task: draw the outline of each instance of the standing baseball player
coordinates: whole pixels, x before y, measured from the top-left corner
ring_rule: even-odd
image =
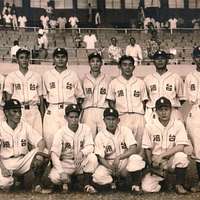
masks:
[[[125,55],[120,58],[119,63],[119,67],[121,70],[121,75],[111,81],[109,85],[108,93],[107,98],[110,107],[115,108],[119,111],[120,117],[120,124],[128,127],[132,130],[134,135],[137,142],[137,150],[140,151],[141,147],[142,136],[144,128],[144,111],[145,103],[147,100],[147,94],[145,84],[142,80],[134,76],[133,72],[135,68],[134,63],[134,59],[130,56]]]
[[[45,146],[44,140],[42,139],[41,135],[28,124],[21,120],[22,112],[22,107],[19,101],[15,99],[12,99],[5,102],[4,108],[4,112],[6,120],[5,121],[1,121],[0,126],[0,186],[1,189],[8,189],[14,184],[14,180],[13,176],[24,176],[24,187],[27,189],[34,189],[35,192],[41,192],[41,178],[48,163],[48,160],[45,159],[43,151]],[[27,144],[31,144],[33,148],[30,152]]]
[[[44,129],[44,138],[48,149],[50,151],[54,135],[58,129],[62,127],[65,123],[64,114],[65,116],[65,107],[72,103],[76,103],[80,104],[84,97],[83,91],[80,80],[75,72],[67,68],[68,56],[67,51],[63,48],[58,48],[53,51],[53,56],[55,68],[45,72],[43,76],[43,95],[47,102],[48,107],[45,113],[43,125]]]
[[[192,55],[194,61],[196,65],[196,70],[191,72],[186,76],[185,83],[185,88],[184,90],[186,99],[187,99],[192,106],[187,118],[186,124],[189,135],[190,138],[194,149],[193,156],[196,162],[196,165],[198,177],[198,184],[191,188],[192,193],[193,192],[200,192],[200,146],[199,148],[200,140],[200,125],[199,121],[200,111],[200,46],[194,48]]]
[[[119,120],[120,122],[118,111],[112,108],[105,108],[103,115],[106,128],[98,133],[95,139],[95,153],[97,156],[100,164],[93,175],[93,181],[98,184],[101,185],[111,184],[112,188],[115,183],[120,176],[127,177],[129,173],[132,178],[131,183],[131,189],[133,192],[140,193],[141,191],[140,185],[141,179],[141,171],[145,166],[145,162],[143,161],[141,156],[136,153],[137,149],[137,143],[130,129],[119,125]]]
[[[170,55],[163,51],[158,50],[152,57],[156,70],[156,72],[152,74],[147,75],[144,79],[146,86],[149,99],[147,103],[146,108],[145,118],[147,122],[152,119],[155,115],[154,116],[155,108],[155,104],[156,100],[162,96],[169,98],[172,104],[172,115],[178,119],[182,119],[182,117],[181,113],[178,109],[184,102],[183,88],[184,88],[182,79],[181,78],[178,74],[168,71],[167,66],[168,61],[170,57]]]
[[[106,100],[107,91],[108,89],[109,79],[105,74],[101,73],[102,59],[101,55],[97,53],[91,53],[88,57],[90,68],[90,73],[85,75],[85,76],[82,83],[85,96],[85,98],[83,104],[83,111],[84,109],[82,120],[85,123],[90,127],[93,135],[93,138],[95,138],[97,131],[98,131],[104,127],[103,114],[104,109],[109,106]]]
[[[189,163],[187,156],[184,152],[184,147],[188,145],[188,140],[186,131],[183,123],[179,120],[178,120],[171,116],[172,110],[172,105],[169,99],[165,97],[161,97],[155,102],[156,113],[158,117],[146,123],[143,137],[142,146],[145,151],[148,166],[153,169],[159,169],[164,172],[164,171],[168,171],[175,172],[176,176],[175,187],[177,194],[186,194],[187,190],[183,187],[187,167]]]
[[[42,135],[42,118],[44,114],[44,108],[42,90],[42,81],[41,76],[37,73],[32,71],[28,69],[30,58],[30,51],[21,48],[17,51],[16,56],[19,67],[19,70],[12,72],[6,77],[5,82],[5,87],[4,89],[6,93],[6,100],[10,100],[12,98],[19,100],[22,105],[22,119],[26,121],[35,129]]]
[[[69,104],[65,109],[65,118],[67,122],[55,135],[51,149],[51,156],[53,164],[53,168],[50,172],[49,177],[54,184],[62,184],[64,193],[68,191],[68,186],[70,183],[70,178],[73,173],[78,177],[84,176],[84,183],[83,183],[85,192],[93,193],[97,192],[91,184],[92,174],[95,170],[98,164],[97,158],[93,152],[94,150],[94,144],[92,136],[90,129],[87,125],[79,123],[79,118],[81,111],[77,104]]]

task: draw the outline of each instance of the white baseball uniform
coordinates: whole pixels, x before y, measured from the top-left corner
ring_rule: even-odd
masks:
[[[199,148],[200,140],[200,133],[199,135],[200,127],[199,119],[200,113],[200,72],[196,71],[193,71],[186,76],[185,82],[184,93],[186,98],[192,105],[192,107],[187,117],[186,124],[189,135],[192,141],[193,146],[194,150],[194,156],[197,161],[200,162],[200,146]]]
[[[61,128],[65,123],[64,114],[65,116],[65,107],[70,104],[73,103],[77,104],[77,98],[84,98],[83,90],[81,84],[80,80],[75,72],[68,69],[65,70],[61,73],[57,72],[55,68],[45,72],[45,73],[43,77],[43,94],[49,104],[49,106],[45,113],[43,125],[44,129],[44,138],[46,142],[48,150],[49,149],[50,150],[53,141],[53,137],[59,128]]]
[[[0,76],[0,122],[3,118],[4,120],[3,106],[4,102],[3,104],[3,96],[4,84],[5,78],[1,73]]]
[[[147,95],[146,88],[144,82],[140,79],[134,76],[128,80],[127,80],[121,76],[119,76],[110,82],[107,98],[108,100],[116,101],[116,108],[120,114],[120,124],[128,127],[132,130],[138,144],[138,150],[140,149],[142,137],[144,126],[144,114],[143,101],[148,100]]]
[[[180,120],[174,119],[173,116],[166,127],[165,127],[161,124],[157,118],[146,124],[143,136],[142,144],[142,148],[147,149],[151,149],[152,153],[152,161],[154,161],[155,157],[158,156],[163,153],[177,145],[188,145],[189,141],[187,135],[184,125]],[[161,167],[166,170],[172,170],[176,168],[177,167],[181,168],[185,168],[189,165],[189,161],[186,154],[182,152],[176,152],[171,158],[167,159],[163,162]]]
[[[137,143],[133,135],[131,130],[129,128],[121,126],[118,126],[114,134],[111,133],[105,129],[99,132],[96,137],[95,140],[95,154],[100,156],[101,157],[106,159],[111,164],[112,164],[115,158],[120,155],[125,153],[130,147],[132,145],[136,145]],[[128,158],[120,161],[119,166],[119,173],[123,171],[127,171],[132,172],[140,170],[144,168],[145,167],[145,163],[142,159],[138,154],[133,154]],[[101,185],[109,184],[113,182],[112,173],[112,171],[104,166],[103,165],[99,165],[93,175],[93,181],[98,184]]]
[[[6,121],[2,121],[0,124],[0,154],[1,160],[5,167],[13,173],[16,174],[23,174],[30,170],[31,164],[33,159],[35,155],[38,151],[38,149],[36,148],[30,151],[28,149],[28,145],[29,143],[35,147],[37,147],[38,142],[41,141],[42,137],[37,131],[33,129],[30,125],[23,121],[22,120],[14,130],[8,125]],[[13,178],[12,176],[8,177],[3,177],[0,168],[0,188],[9,188],[14,182]]]
[[[57,157],[53,157],[52,155],[53,167],[50,172],[49,177],[54,184],[58,184],[62,182],[60,176],[61,173],[64,172],[70,177],[70,175],[74,173],[78,174],[82,174],[83,172],[90,173],[94,173],[95,170],[98,164],[97,158],[93,152],[94,150],[94,144],[91,131],[89,127],[87,125],[79,123],[78,131],[74,132],[69,129],[67,124],[63,127],[55,134],[53,142],[51,149],[51,153],[55,153],[53,154]],[[74,160],[79,151],[83,152],[84,158],[81,164],[81,168],[79,169],[76,168]]]
[[[18,70],[19,71],[12,72],[6,77],[5,82],[5,86],[4,91],[5,91],[12,95],[12,98],[15,99],[19,100],[22,105],[22,119],[27,122],[42,135],[42,120],[40,112],[38,108],[39,103],[40,105],[40,101],[39,97],[42,96],[42,81],[41,77],[38,73],[28,70],[28,72],[24,75]]]
[[[105,108],[109,106],[106,100],[106,97],[108,89],[108,85],[110,81],[108,77],[107,78],[105,74],[101,74],[96,78],[94,78],[91,74],[87,74],[84,78],[82,83],[85,96],[84,103],[83,101],[83,106],[84,112],[82,117],[82,121],[88,125],[91,129],[93,136],[93,138],[95,138],[97,131],[98,131],[106,126],[105,125],[103,119],[103,113]]]
[[[145,118],[147,122],[153,117],[155,109],[155,104],[156,100],[163,96],[169,99],[171,102],[173,108],[172,110],[172,114],[175,118],[180,119],[182,119],[182,116],[178,108],[181,107],[180,102],[180,100],[184,100],[183,87],[184,89],[183,81],[179,75],[175,73],[167,71],[167,72],[162,75],[161,75],[156,72],[152,74],[146,76],[144,79],[146,85],[147,91],[149,97],[149,101],[147,102],[146,109]]]

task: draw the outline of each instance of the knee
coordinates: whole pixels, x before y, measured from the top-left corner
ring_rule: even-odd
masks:
[[[145,163],[140,155],[134,154],[135,155],[131,155],[128,159],[128,162],[126,167],[127,171],[132,172],[136,171],[141,170],[145,167]]]
[[[1,177],[0,180],[0,188],[3,189],[9,189],[14,183],[14,179],[11,175],[10,177]]]
[[[86,165],[84,167],[84,172],[90,173],[94,173],[98,165],[98,161],[96,155],[92,153],[88,155],[86,161],[87,159]]]
[[[52,169],[49,174],[48,176],[52,183],[56,184],[57,185],[61,183],[61,181],[59,173],[54,169]]]
[[[172,168],[178,167],[179,168],[186,168],[188,166],[189,162],[188,157],[185,153],[181,152],[177,152],[174,156],[174,158]]]

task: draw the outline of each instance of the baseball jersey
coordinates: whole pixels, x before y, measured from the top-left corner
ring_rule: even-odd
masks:
[[[51,149],[51,152],[54,152],[60,159],[61,160],[71,159],[72,160],[75,158],[79,151],[82,151],[83,155],[86,156],[90,153],[92,153],[94,149],[94,144],[92,136],[92,134],[89,127],[87,125],[79,123],[79,126],[77,131],[76,132],[76,133],[69,129],[67,124],[63,127],[55,134],[53,142]]]
[[[142,143],[142,148],[147,149],[149,148],[152,149],[152,154],[155,155],[159,155],[163,153],[177,145],[181,144],[186,145],[190,144],[189,143],[186,131],[183,123],[179,120],[172,118],[169,122],[167,126],[165,127],[160,123],[158,119],[155,119],[150,122],[152,123],[147,123],[145,126]]]
[[[142,101],[147,100],[147,95],[146,88],[144,82],[140,79],[134,76],[133,76],[128,80],[127,80],[122,76],[118,76],[117,78],[113,79],[109,85],[109,87],[107,97],[108,100],[111,100],[116,102],[116,109],[121,113],[127,113],[131,112],[135,113],[144,114],[144,110]]]
[[[14,130],[8,125],[6,121],[2,121],[0,124],[0,157],[5,159],[13,157],[17,157],[22,155],[26,155],[28,152],[28,144],[30,144],[36,147],[37,147],[38,142],[42,140],[42,136],[29,125],[25,122],[21,121]]]
[[[200,72],[196,71],[194,71],[192,72],[187,75],[185,79],[184,92],[185,97],[189,102],[193,104],[198,104],[199,106],[200,102]]]
[[[5,86],[4,91],[9,92],[7,93],[12,94],[12,98],[15,99],[19,100],[21,102],[29,102],[30,105],[35,105],[39,103],[39,96],[43,95],[42,94],[42,81],[41,77],[38,73],[30,71],[28,71],[24,76],[20,71],[17,71],[9,73],[5,80]]]
[[[44,73],[43,80],[43,94],[47,101],[52,104],[61,103],[77,103],[75,98],[84,98],[84,95],[80,80],[75,72],[68,69],[65,70],[61,73],[57,72],[55,68],[51,70],[47,71]]]
[[[183,80],[181,78],[178,74],[167,71],[167,72],[162,75],[158,74],[157,72],[146,76],[144,80],[146,85],[147,91],[149,97],[149,101],[147,103],[147,107],[152,108],[154,108],[156,100],[162,96],[164,96],[170,100],[172,104],[173,107],[180,107],[180,100],[183,100],[184,98],[183,90],[184,90]]]
[[[114,134],[111,133],[105,129],[99,132],[96,137],[95,140],[95,154],[98,155],[103,158],[110,160],[110,159],[114,159],[118,156],[124,153],[128,150],[131,145],[135,145],[137,144],[132,132],[129,128],[122,126],[118,126]]]
[[[108,90],[108,85],[110,81],[108,77],[107,78],[105,74],[101,74],[96,78],[95,78],[90,74],[86,74],[86,75],[83,80],[83,83],[82,83],[85,96],[85,98],[83,104],[83,108],[94,107],[104,108],[108,107],[108,105],[106,101],[106,97]]]
[[[5,77],[4,76],[0,74],[0,105],[3,105],[3,97],[4,83]]]

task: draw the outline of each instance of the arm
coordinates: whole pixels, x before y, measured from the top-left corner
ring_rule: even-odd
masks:
[[[1,159],[0,160],[0,165],[1,173],[3,177],[7,177],[11,176],[11,172],[5,167]]]
[[[146,157],[146,161],[149,167],[150,166],[152,165],[152,153],[151,149],[147,148],[149,149],[144,149],[145,157]]]
[[[63,173],[64,171],[62,167],[61,162],[58,155],[54,152],[51,152],[51,159],[53,164],[53,168],[54,166],[58,171],[59,173]]]
[[[131,145],[128,150],[124,153],[118,156],[120,161],[121,160],[128,158],[132,155],[136,153],[137,149],[137,145],[135,144],[133,145]]]
[[[112,165],[109,164],[107,160],[99,155],[97,155],[98,160],[100,164],[107,168],[112,170],[113,169]]]

